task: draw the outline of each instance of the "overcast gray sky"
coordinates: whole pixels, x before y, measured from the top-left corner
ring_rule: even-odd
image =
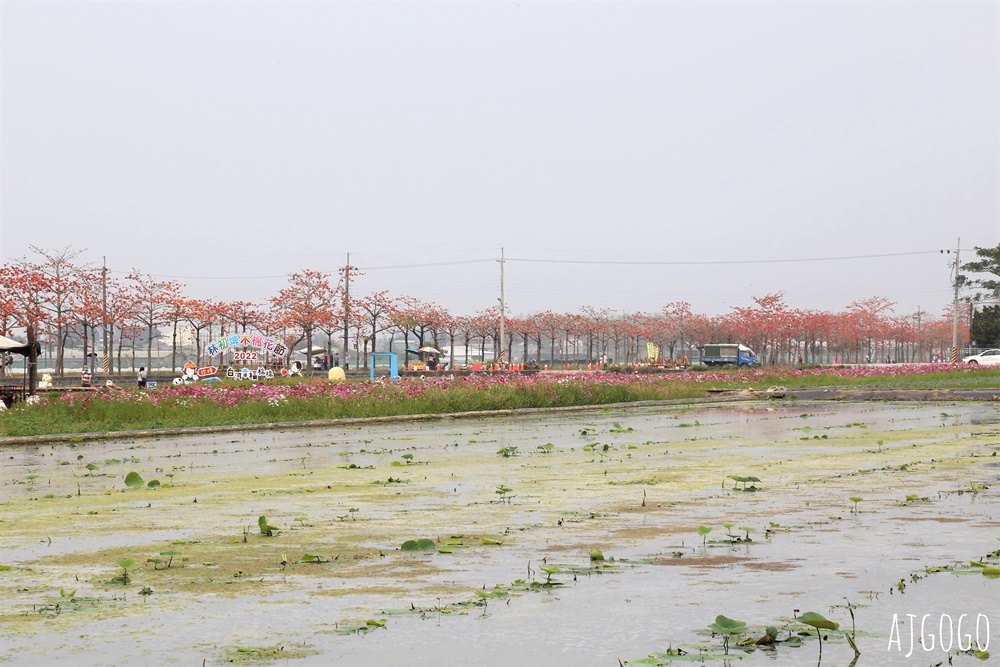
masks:
[[[31,254],[28,246],[85,248],[84,258],[124,275],[132,268],[182,280],[191,296],[263,301],[286,284],[285,274],[305,267],[335,273],[347,254],[365,273],[352,287],[352,295],[383,289],[435,301],[462,315],[497,303],[500,246],[508,258],[564,261],[506,263],[506,296],[511,312],[574,311],[584,305],[634,312],[685,299],[699,312],[717,314],[780,290],[792,307],[842,310],[850,301],[877,295],[897,301],[896,312],[941,311],[951,298],[947,249],[1000,243],[1000,6],[997,2],[404,2],[3,2],[0,6],[0,262]]]

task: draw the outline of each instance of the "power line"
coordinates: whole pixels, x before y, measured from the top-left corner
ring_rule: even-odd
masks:
[[[155,278],[161,278],[184,280],[239,280],[266,279],[287,278],[289,274],[285,274],[268,276],[180,276],[153,274],[148,274]],[[133,273],[130,271],[124,271],[108,269],[108,273],[113,273],[127,275]]]
[[[777,264],[803,262],[816,262],[876,259],[936,254],[940,254],[940,250],[921,251],[859,255],[803,258],[731,260],[659,261],[627,260],[585,260],[563,259],[521,258],[506,257],[505,261],[528,263],[587,265],[658,266],[746,265],[751,264]],[[357,266],[358,271],[370,271],[427,268],[491,263],[498,260],[493,258],[376,266]],[[182,280],[253,280],[286,278],[289,273],[275,275],[253,276],[182,276],[153,274],[153,277]],[[126,274],[130,272],[109,270],[113,273]]]
[[[494,263],[496,259],[474,259],[442,262],[364,267],[353,267],[360,271],[368,271],[390,269],[424,268],[445,266],[464,265],[480,263]],[[246,280],[287,278],[289,273],[277,275],[257,276],[183,276],[150,274],[153,278],[187,280]],[[129,271],[109,270],[109,272],[126,275],[132,273]]]
[[[922,251],[865,255],[845,256],[756,260],[725,260],[703,261],[645,261],[623,260],[564,260],[548,259],[514,258],[508,257],[505,261],[537,263],[568,264],[613,265],[650,265],[654,266],[729,265],[756,264],[769,264],[803,262],[838,261],[845,260],[872,259],[933,254],[940,254],[939,250]]]
[[[493,263],[498,260],[492,258],[490,259],[481,259],[459,260],[447,262],[440,262],[402,265],[394,265],[367,267],[359,267],[359,270],[365,271],[389,269],[421,268],[445,266],[462,265],[482,263]]]

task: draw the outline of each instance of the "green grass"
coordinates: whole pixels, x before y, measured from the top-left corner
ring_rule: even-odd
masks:
[[[778,373],[756,382],[733,382],[727,384],[732,388],[741,388],[749,386],[756,388],[766,388],[773,385],[781,385],[791,389],[831,388],[852,389],[889,390],[969,389],[1000,389],[1000,369],[996,370],[977,370],[972,372],[964,370],[950,371],[924,375],[911,375],[891,377],[846,377],[815,375],[785,375]]]
[[[183,404],[172,401],[157,405],[142,401],[87,400],[73,406],[50,395],[46,405],[12,410],[0,417],[0,437],[58,434],[92,433],[179,427],[240,425],[332,419],[451,413],[472,411],[592,405],[673,398],[688,398],[705,396],[704,387],[673,383],[661,386],[621,385],[604,385],[576,382],[560,386],[557,395],[543,387],[496,385],[483,389],[458,387],[426,389],[421,395],[409,397],[392,387],[355,400],[322,395],[308,400],[291,396],[276,406],[263,401],[248,401],[229,406],[219,406],[207,399],[180,399]]]
[[[346,397],[321,393],[308,399],[294,396],[302,389],[326,384],[321,381],[298,381],[271,388],[288,394],[277,406],[262,400],[248,400],[220,406],[208,398],[215,395],[214,390],[197,396],[176,396],[157,405],[139,398],[140,393],[117,394],[126,400],[106,400],[96,396],[75,398],[73,404],[50,394],[45,405],[14,409],[0,414],[0,437],[85,433],[198,426],[252,425],[329,419],[451,413],[490,410],[598,405],[649,400],[682,399],[704,397],[710,389],[764,389],[777,385],[793,389],[923,390],[934,389],[1000,389],[1000,370],[958,370],[919,375],[853,377],[778,369],[773,372],[754,372],[749,380],[745,372],[714,371],[700,382],[686,381],[677,376],[641,377],[632,382],[629,376],[618,376],[615,382],[595,382],[579,379],[532,383],[484,383],[480,386],[465,386],[458,382],[445,386],[432,386],[415,392],[404,387],[371,385],[363,381],[351,386],[357,391]]]

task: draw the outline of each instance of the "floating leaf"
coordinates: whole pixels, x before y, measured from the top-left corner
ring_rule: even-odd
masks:
[[[714,632],[726,636],[736,634],[740,634],[746,632],[747,626],[746,622],[728,618],[722,614],[716,617],[715,622],[707,627]]]
[[[315,563],[319,563],[328,561],[330,559],[326,556],[321,554],[309,553],[305,553],[302,557],[299,562],[308,563],[310,562]]]
[[[258,520],[258,524],[261,534],[265,536],[272,536],[277,529],[276,527],[269,525],[265,516],[261,515]]]
[[[167,565],[168,569],[171,566],[173,557],[182,555],[182,553],[178,551],[174,550],[169,550],[160,553],[160,556],[164,556],[168,558]]]
[[[509,596],[508,592],[499,588],[488,590],[478,590],[474,591],[477,596],[482,599],[502,599]]]
[[[604,561],[605,559],[604,555],[600,550],[596,548],[591,548],[589,555],[591,561]]]
[[[796,618],[800,622],[818,629],[839,630],[839,624],[829,620],[817,613],[813,612],[807,612]]]
[[[147,483],[147,487],[152,489],[153,488],[157,488],[160,486],[160,482],[157,480],[151,480]]]
[[[415,540],[408,540],[401,545],[401,550],[406,551],[433,551],[437,549],[437,546],[434,541],[426,538],[422,538]]]
[[[991,578],[995,578],[1000,577],[1000,568],[996,567],[985,567],[981,570],[983,575]]]
[[[491,538],[487,538],[483,537],[482,540],[482,545],[492,546],[503,545],[503,541]]]
[[[131,488],[135,488],[143,486],[145,482],[138,473],[133,471],[127,474],[124,481],[126,485]]]

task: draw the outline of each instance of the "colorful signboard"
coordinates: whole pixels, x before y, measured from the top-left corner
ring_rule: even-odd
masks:
[[[206,350],[207,354],[211,356],[223,353],[233,347],[250,347],[272,353],[277,356],[284,356],[288,351],[286,346],[275,339],[257,334],[247,334],[243,333],[225,336],[209,344]],[[240,353],[234,349],[233,353]]]
[[[238,369],[229,366],[226,374],[228,378],[235,380],[250,380],[273,379],[275,375],[273,370],[262,367],[255,369],[246,368]],[[286,372],[283,368],[281,372],[284,376]]]

